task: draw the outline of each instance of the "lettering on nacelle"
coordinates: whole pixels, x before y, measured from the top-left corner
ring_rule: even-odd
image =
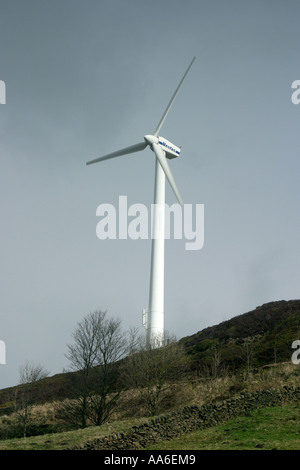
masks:
[[[159,144],[163,146],[168,148],[170,150],[174,152],[179,155],[180,155],[180,152],[178,151],[174,148],[168,145],[164,142],[163,141],[159,141]]]

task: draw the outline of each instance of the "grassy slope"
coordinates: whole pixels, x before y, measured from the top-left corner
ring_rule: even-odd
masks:
[[[190,433],[169,441],[163,441],[147,450],[270,450],[274,449],[281,450],[300,450],[300,406],[287,405],[282,407],[268,408],[253,411],[250,416],[239,417],[222,425],[208,428]],[[132,426],[140,424],[146,420],[127,420],[97,427],[90,427],[86,429],[55,434],[3,441],[0,441],[0,450],[60,450],[115,432],[124,432]]]
[[[125,432],[134,425],[138,425],[147,421],[147,419],[138,418],[140,419],[125,419],[121,421],[105,424],[101,426],[91,426],[84,429],[80,429],[72,431],[68,431],[60,433],[55,433],[16,439],[0,440],[0,450],[61,450],[66,449],[103,436],[121,432]]]
[[[186,434],[171,441],[164,441],[148,449],[151,450],[256,450],[260,449],[267,450],[300,450],[300,407],[288,405],[288,406],[256,410],[246,417],[239,417],[222,425]]]

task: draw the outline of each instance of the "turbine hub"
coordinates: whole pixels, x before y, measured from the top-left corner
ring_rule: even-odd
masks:
[[[152,145],[154,143],[158,143],[158,137],[151,135],[146,135],[145,134],[144,139],[149,145]]]

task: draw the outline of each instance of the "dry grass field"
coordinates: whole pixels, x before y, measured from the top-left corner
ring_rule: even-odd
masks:
[[[300,414],[299,408],[294,406],[254,411],[249,417],[240,417],[233,421],[224,425],[191,433],[174,440],[159,444],[156,448],[165,449],[222,449],[251,448],[257,449],[282,448],[298,449],[300,440],[299,418]],[[190,405],[200,406],[206,403],[227,399],[244,391],[248,392],[272,388],[281,388],[285,385],[299,386],[300,369],[289,362],[262,368],[258,372],[246,378],[241,375],[231,377],[227,376],[214,379],[197,379],[179,382],[170,385],[163,398],[160,411],[162,413]],[[72,447],[96,438],[115,433],[123,432],[135,425],[141,424],[149,419],[137,391],[129,390],[122,394],[118,407],[112,415],[109,421],[101,426],[89,426],[85,429],[65,430],[24,438],[0,440],[0,450],[45,450],[49,449],[56,450]],[[34,406],[31,411],[31,420],[36,424],[53,425],[57,424],[55,414],[56,402]],[[0,418],[0,429],[11,425],[16,421],[14,413]]]

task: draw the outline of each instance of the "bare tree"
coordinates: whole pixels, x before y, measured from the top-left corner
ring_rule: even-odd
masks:
[[[252,338],[245,338],[243,343],[241,347],[241,354],[246,366],[246,370],[248,378],[250,378],[250,376],[252,369],[252,365],[254,353],[253,340]]]
[[[218,376],[220,371],[221,359],[221,355],[216,345],[214,345],[213,349],[212,347],[211,362],[211,374],[213,379],[216,379]]]
[[[68,351],[66,355],[70,362],[71,370],[77,372],[72,376],[75,388],[75,399],[60,405],[58,412],[59,416],[77,421],[82,428],[86,427],[89,418],[93,424],[100,425],[105,421],[116,404],[120,393],[115,387],[116,381],[116,370],[115,363],[123,356],[125,349],[125,338],[122,333],[120,319],[108,319],[106,311],[94,311],[89,314],[78,324],[73,334],[73,343],[67,346]]]
[[[209,353],[205,359],[200,365],[196,373],[201,377],[212,379],[216,379],[219,377],[225,377],[228,373],[228,368],[222,359],[221,349],[216,343],[209,349]]]
[[[137,389],[145,403],[150,415],[154,415],[157,413],[160,400],[164,391],[168,389],[174,380],[178,381],[181,375],[182,379],[188,367],[188,361],[183,349],[175,340],[175,338],[169,338],[164,342],[168,345],[160,347],[161,339],[153,340],[150,345],[145,336],[140,336],[139,338],[133,337],[130,347],[130,353],[124,361],[122,371],[123,380],[127,387]]]
[[[95,425],[99,425],[107,420],[112,410],[115,406],[120,395],[120,390],[117,384],[117,367],[116,363],[124,356],[127,344],[125,335],[121,330],[121,322],[117,319],[107,319],[103,318],[99,334],[98,350],[97,354],[98,364],[94,379],[94,389],[95,393],[91,394],[90,413],[90,418]]]
[[[90,390],[90,377],[92,368],[97,365],[97,359],[98,339],[101,321],[103,316],[102,312],[93,312],[86,316],[82,321],[78,323],[76,328],[72,335],[73,340],[72,344],[67,345],[67,351],[66,356],[70,363],[70,369],[77,373],[71,376],[73,388],[73,392],[76,396],[75,400],[71,402],[66,402],[61,405],[59,410],[61,415],[69,422],[72,417],[72,421],[84,428],[87,424],[89,396]]]
[[[29,424],[31,415],[31,410],[34,403],[34,396],[33,392],[36,383],[49,375],[49,372],[44,369],[40,364],[35,364],[27,362],[19,368],[19,384],[15,390],[15,411],[17,416],[18,422],[22,425],[24,437],[26,437],[28,424]]]

